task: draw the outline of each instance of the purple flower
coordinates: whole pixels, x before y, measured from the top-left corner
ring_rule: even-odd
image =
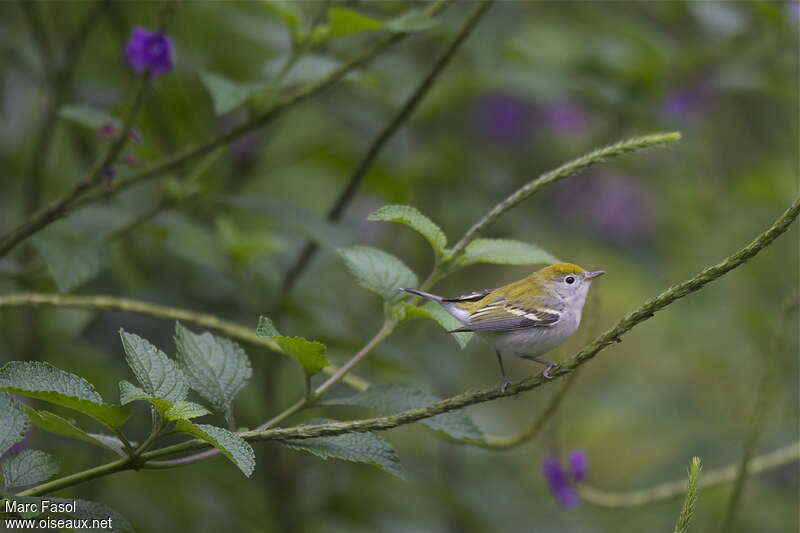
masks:
[[[528,135],[532,121],[532,112],[528,103],[512,95],[504,93],[492,93],[482,96],[475,107],[474,116],[477,128],[482,135],[497,143],[504,144],[519,141]]]
[[[647,190],[640,185],[638,181],[624,176],[609,174],[600,174],[569,180],[556,187],[555,204],[562,215],[570,218],[581,217],[586,219],[592,230],[601,236],[614,241],[627,241],[642,237],[652,229],[652,213],[651,198]]]
[[[561,101],[547,106],[544,110],[544,119],[550,129],[559,135],[568,136],[573,136],[578,134],[585,130],[589,125],[589,115],[583,106],[569,101]]]
[[[678,119],[690,119],[702,113],[708,106],[711,95],[711,91],[706,83],[700,83],[689,86],[671,92],[663,102],[662,107],[663,112],[668,115]]]
[[[172,51],[173,47],[171,39],[164,35],[150,31],[142,27],[135,27],[125,49],[125,56],[128,63],[138,75],[149,68],[152,76],[154,76],[172,71]]]
[[[789,15],[792,20],[796,21],[800,21],[800,0],[795,0],[791,2],[788,7],[789,9]]]
[[[566,474],[558,460],[555,456],[549,456],[544,460],[543,467],[543,475],[547,480],[551,491],[558,501],[562,508],[568,509],[576,506],[579,500],[578,495],[573,486],[568,482]]]
[[[113,138],[117,135],[117,131],[114,125],[109,123],[102,125],[98,130],[98,136],[104,139],[109,139]]]
[[[588,467],[588,458],[585,450],[579,449],[572,450],[569,456],[569,461],[572,473],[572,479],[576,482],[580,482],[585,479]]]

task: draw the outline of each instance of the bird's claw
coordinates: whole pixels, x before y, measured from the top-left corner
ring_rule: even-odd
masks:
[[[508,387],[511,383],[511,381],[505,379],[501,382],[500,389],[501,394],[505,394],[506,390],[507,392]]]
[[[559,366],[558,364],[554,364],[546,367],[542,374],[547,380],[553,379],[553,376],[550,375],[550,370]]]

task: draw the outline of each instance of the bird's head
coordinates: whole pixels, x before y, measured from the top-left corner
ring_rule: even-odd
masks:
[[[588,271],[577,265],[570,263],[557,263],[545,267],[535,272],[531,276],[534,282],[543,286],[555,293],[564,300],[578,300],[582,303],[585,298],[592,280],[606,273],[602,270]]]

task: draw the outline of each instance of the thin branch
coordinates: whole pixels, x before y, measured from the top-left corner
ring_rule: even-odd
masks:
[[[743,264],[768,246],[792,224],[800,212],[800,197],[772,225],[749,244],[716,265],[706,268],[695,276],[664,291],[618,321],[614,327],[598,337],[569,360],[550,372],[553,378],[571,373],[609,346],[616,345],[622,336],[639,324],[653,317],[655,313],[676,301],[698,290]],[[412,409],[393,415],[353,421],[329,423],[240,433],[242,437],[252,441],[269,440],[281,440],[339,435],[344,433],[386,430],[475,404],[518,394],[552,382],[540,374],[511,384],[504,392],[495,387],[461,394],[424,407]],[[172,453],[185,449],[203,448],[208,446],[200,440],[152,451],[150,458],[156,458],[163,450]]]
[[[77,185],[70,191],[33,214],[21,224],[0,238],[0,257],[4,256],[17,245],[53,222],[63,217],[74,208],[88,204],[176,168],[188,161],[221,146],[228,144],[252,130],[262,127],[269,123],[287,109],[334,85],[350,72],[366,63],[408,35],[404,33],[394,33],[381,39],[356,57],[336,68],[319,80],[301,87],[265,112],[234,128],[198,145],[188,147],[171,156],[167,157],[138,173],[116,181],[108,188],[90,190],[85,180]],[[425,9],[427,13],[433,15],[440,13],[452,0],[438,0]],[[127,135],[120,134],[120,139],[127,139]],[[103,171],[104,166],[99,166],[97,172]]]
[[[579,485],[578,489],[582,500],[592,505],[610,508],[633,507],[664,501],[679,497],[685,493],[687,488],[685,479],[682,479],[663,483],[647,489],[628,492],[609,492],[586,485]],[[790,445],[768,453],[754,457],[749,463],[747,469],[749,475],[754,475],[796,462],[800,459],[800,440]],[[735,481],[740,462],[736,462],[723,467],[703,472],[703,477],[698,484],[698,489],[706,489]]]
[[[586,154],[536,178],[517,190],[503,201],[498,204],[470,228],[456,245],[449,252],[448,259],[452,259],[459,255],[476,236],[487,228],[507,211],[526,199],[543,187],[547,185],[558,181],[598,163],[633,151],[677,142],[681,138],[681,134],[677,132],[659,133],[630,139],[613,144]]]
[[[9,307],[37,307],[41,306],[52,307],[103,310],[116,310],[154,317],[160,319],[175,320],[218,331],[233,339],[253,345],[263,347],[276,352],[282,352],[281,348],[271,339],[257,336],[253,330],[222,319],[214,315],[196,312],[184,309],[154,304],[131,299],[100,295],[94,296],[80,296],[38,293],[14,293],[0,296],[0,308]],[[344,378],[346,383],[357,390],[365,390],[370,384],[355,376],[349,375]],[[339,368],[334,366],[329,366],[322,371],[333,376]]]
[[[800,197],[768,228],[750,243],[715,266],[708,267],[692,278],[671,287],[624,317],[611,329],[597,338],[574,356],[568,363],[557,368],[553,373],[554,377],[571,373],[597,355],[600,351],[613,344],[623,335],[678,299],[695,292],[741,265],[764,249],[789,228],[800,212]],[[493,388],[464,393],[421,408],[410,409],[394,415],[360,420],[243,432],[238,434],[247,441],[282,440],[339,435],[344,433],[376,431],[389,429],[475,404],[513,395],[536,388],[551,381],[540,375],[511,384],[505,391]],[[32,496],[47,493],[130,467],[125,459],[51,481],[24,491],[20,496]],[[146,461],[159,459],[183,452],[207,448],[208,444],[196,439],[143,453],[139,460]]]
[[[491,5],[493,0],[483,0],[470,15],[449,45],[435,62],[429,72],[406,100],[398,112],[372,142],[352,173],[346,185],[327,215],[328,221],[336,221],[340,219],[347,207],[352,201],[364,178],[383,149],[425,98],[431,88],[474,28]],[[320,247],[317,242],[308,241],[293,264],[288,268],[281,287],[281,293],[288,293],[309,264]]]
[[[700,472],[702,468],[700,459],[697,457],[693,457],[688,474],[688,481],[686,491],[686,496],[673,533],[686,533],[695,511],[697,500],[697,488]]]

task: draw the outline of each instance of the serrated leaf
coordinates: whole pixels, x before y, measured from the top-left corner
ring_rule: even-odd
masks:
[[[126,360],[145,392],[152,396],[174,402],[183,400],[187,397],[189,384],[179,365],[168,357],[149,342],[137,335],[120,330],[120,335],[126,356]]]
[[[260,316],[259,323],[256,332],[258,336],[274,339],[283,351],[300,362],[307,375],[314,375],[330,364],[326,355],[326,346],[322,343],[315,341],[311,341],[301,337],[292,337],[282,336],[275,327],[271,320],[264,316]]]
[[[205,424],[196,424],[186,420],[177,420],[176,425],[176,430],[190,434],[203,440],[218,449],[230,460],[249,478],[255,468],[255,455],[250,444],[234,433],[222,428]]]
[[[346,8],[335,7],[328,10],[328,16],[330,24],[330,37],[337,38],[356,33],[366,32],[380,30],[384,28],[383,22]]]
[[[407,225],[421,234],[429,242],[436,253],[439,254],[443,252],[447,243],[447,238],[441,229],[427,217],[414,207],[405,205],[388,205],[380,208],[368,216],[366,220],[375,221],[389,221],[401,223]]]
[[[51,506],[54,504],[61,506],[60,508],[67,508],[62,504],[75,504],[75,511],[52,513],[44,513],[40,512],[32,513],[26,513],[28,517],[34,517],[46,514],[51,514],[89,520],[90,525],[94,519],[99,521],[111,518],[111,531],[118,533],[133,533],[134,530],[131,524],[120,514],[116,510],[101,503],[87,500],[68,498],[55,498],[49,497],[14,497],[13,500],[21,504],[35,503],[37,509],[42,509],[42,500],[48,500]],[[95,529],[74,528],[75,531],[94,531]]]
[[[423,31],[432,28],[438,24],[438,20],[433,17],[421,9],[411,9],[386,23],[386,28],[397,33],[409,33]]]
[[[413,388],[393,385],[374,385],[364,391],[348,397],[327,400],[326,404],[343,405],[353,405],[372,408],[391,414],[430,405],[439,401],[438,397]],[[450,411],[419,421],[435,431],[439,431],[459,440],[482,441],[484,437],[481,431],[470,417],[461,411]]]
[[[227,339],[215,336],[209,333],[196,334],[176,323],[176,343],[179,362],[192,388],[219,410],[223,412],[228,423],[233,426],[233,401],[252,375],[250,362],[244,350],[237,344]]]
[[[98,275],[108,263],[109,253],[107,246],[74,227],[61,223],[53,226],[35,236],[30,240],[33,246],[42,258],[59,291],[65,293],[83,284]]]
[[[222,115],[231,111],[248,100],[255,95],[262,91],[267,90],[267,85],[262,83],[243,83],[235,82],[223,76],[212,72],[205,71],[200,74],[202,82],[212,99],[215,115]]]
[[[467,245],[462,256],[457,259],[457,263],[462,267],[476,263],[486,263],[516,265],[524,265],[542,263],[550,264],[560,262],[557,258],[537,246],[519,241],[507,239],[476,239]]]
[[[372,433],[350,433],[346,434],[328,437],[318,437],[303,439],[296,439],[279,442],[293,449],[310,453],[326,460],[332,458],[373,465],[400,478],[405,480],[405,473],[396,452],[389,443],[382,438]],[[330,422],[330,420],[315,420],[311,423],[321,423]]]
[[[122,127],[121,121],[100,109],[85,105],[68,105],[61,108],[59,112],[60,117],[94,130],[99,130],[103,125],[111,124],[117,129]]]
[[[6,457],[0,463],[0,470],[3,476],[5,489],[10,490],[40,483],[47,480],[60,470],[54,457],[40,450],[26,449]]]
[[[39,399],[84,413],[111,427],[120,427],[128,419],[129,411],[122,406],[106,404],[90,383],[81,377],[61,370],[46,362],[12,361],[0,368],[0,389],[27,397]]]
[[[23,405],[16,401],[12,395],[6,392],[0,391],[0,457],[15,444],[23,440],[30,427],[30,421],[23,410]]]
[[[98,439],[91,434],[78,427],[70,421],[54,413],[44,410],[38,410],[26,405],[22,405],[28,417],[34,425],[44,431],[83,441],[104,448],[108,449],[116,453],[121,449],[121,442],[117,441],[120,445],[119,448],[110,446],[107,441]]]
[[[183,400],[177,402],[168,409],[165,414],[166,419],[170,421],[183,420],[187,420],[206,415],[211,413],[203,406],[193,402]]]
[[[136,401],[147,401],[155,407],[159,415],[164,419],[168,421],[172,421],[180,419],[189,419],[205,415],[210,413],[206,408],[199,404],[185,400],[181,400],[174,402],[153,396],[149,394],[144,390],[122,379],[119,384],[121,404],[126,404]]]
[[[398,289],[402,287],[416,287],[418,283],[417,276],[397,257],[381,250],[365,246],[355,246],[337,250],[348,269],[353,275],[359,285],[382,296],[388,303],[393,303],[401,299],[404,293]]]
[[[428,301],[420,306],[413,306],[407,303],[407,318],[416,318],[422,316],[429,318],[435,321],[448,332],[463,326],[461,323],[446,311],[438,304],[432,301]],[[462,350],[467,345],[474,335],[474,333],[468,332],[460,332],[456,333],[449,333]],[[412,312],[408,312],[411,307],[415,308]]]

